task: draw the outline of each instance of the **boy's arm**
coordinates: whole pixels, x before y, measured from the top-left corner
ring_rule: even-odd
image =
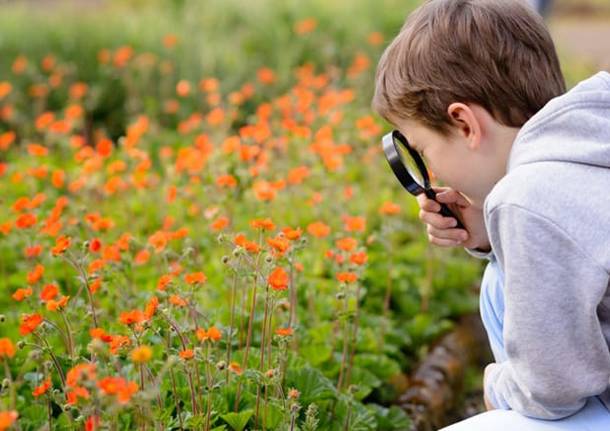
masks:
[[[485,393],[493,406],[503,409],[512,409],[526,416],[548,419],[558,419],[574,413],[584,406],[587,397],[600,394],[608,387],[610,376],[610,354],[598,319],[597,308],[609,285],[609,274],[559,226],[549,219],[516,205],[504,204],[492,210],[489,216],[491,239],[494,252],[505,275],[505,287],[504,344],[508,360],[490,367],[485,384]]]

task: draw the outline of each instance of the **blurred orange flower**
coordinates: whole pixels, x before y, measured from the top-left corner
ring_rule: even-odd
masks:
[[[51,379],[52,378],[48,377],[44,380],[42,384],[38,386],[33,390],[32,394],[34,397],[38,397],[46,393],[51,386]]]
[[[191,284],[196,284],[205,283],[207,279],[206,275],[202,272],[193,272],[195,273],[186,274],[184,278],[186,282],[187,283],[193,285]]]
[[[307,226],[307,232],[313,236],[319,238],[323,238],[329,235],[331,230],[329,226],[324,223],[320,221],[319,221],[312,223]]]
[[[11,358],[14,356],[15,352],[15,348],[11,340],[11,339],[4,337],[5,338],[0,338],[0,358]]]
[[[21,320],[19,331],[20,335],[24,336],[29,334],[33,332],[40,324],[43,320],[43,317],[37,313],[32,314],[26,314],[22,315]]]
[[[268,278],[268,282],[271,288],[276,291],[287,290],[289,281],[288,275],[285,270],[281,267],[276,267],[271,273]]]

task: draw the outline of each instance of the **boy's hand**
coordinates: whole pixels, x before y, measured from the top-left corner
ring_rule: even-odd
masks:
[[[428,237],[431,243],[444,247],[462,246],[468,248],[476,248],[486,251],[492,250],[490,244],[484,222],[483,210],[473,207],[469,201],[460,193],[448,187],[433,187],[437,193],[436,198],[438,202],[427,198],[423,193],[417,196],[420,207],[419,217],[427,226]],[[441,215],[439,202],[446,204],[457,217],[459,217],[466,230],[455,228],[456,220],[451,217],[445,217]],[[462,234],[466,235],[465,239],[460,238]]]

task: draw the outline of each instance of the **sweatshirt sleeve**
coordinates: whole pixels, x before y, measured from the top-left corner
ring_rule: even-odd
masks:
[[[504,274],[505,311],[503,333],[507,360],[490,367],[485,383],[485,393],[493,406],[503,409],[512,409],[526,416],[545,419],[558,419],[571,415],[583,407],[588,397],[600,394],[607,388],[610,380],[610,355],[597,314],[597,308],[609,284],[609,276],[606,270],[591,257],[559,226],[548,218],[514,204],[502,204],[492,210],[488,216],[492,247]]]
[[[493,250],[489,251],[490,252],[485,252],[475,248],[468,248],[464,247],[465,251],[472,256],[479,259],[485,259],[489,261],[493,260]]]

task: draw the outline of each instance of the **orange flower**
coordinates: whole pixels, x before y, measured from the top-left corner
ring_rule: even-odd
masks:
[[[25,252],[26,253],[24,253],[27,258],[31,258],[39,256],[42,251],[42,246],[38,244],[32,246],[26,247]]]
[[[165,48],[170,49],[174,47],[178,41],[178,37],[174,34],[170,33],[163,35],[162,42]]]
[[[89,250],[92,252],[97,252],[101,249],[102,245],[101,241],[97,238],[92,238],[89,244]]]
[[[382,205],[379,210],[379,213],[385,215],[395,215],[399,213],[401,209],[399,205],[389,201],[385,201]]]
[[[179,295],[175,295],[175,294],[170,296],[169,301],[172,305],[175,305],[179,307],[183,307],[187,305],[187,301],[186,301],[181,297]]]
[[[257,253],[261,250],[257,243],[247,240],[247,239],[244,234],[239,234],[235,236],[234,241],[235,244],[245,249],[249,252],[253,253]]]
[[[265,67],[261,67],[257,72],[257,77],[260,82],[264,84],[271,84],[275,82],[276,78],[275,74],[272,69]]]
[[[26,209],[30,208],[30,200],[27,196],[24,196],[20,197],[14,202],[12,206],[12,210],[16,212],[21,212],[25,210]]]
[[[57,256],[64,253],[68,248],[70,245],[71,241],[70,237],[61,235],[56,241],[56,245],[52,248],[52,252],[53,256]]]
[[[59,291],[59,289],[57,285],[53,284],[48,284],[43,287],[43,288],[40,294],[40,299],[45,302],[54,298],[58,295]]]
[[[230,370],[235,373],[235,374],[240,375],[243,373],[243,369],[241,367],[239,363],[235,362],[231,362],[229,366],[229,370]]]
[[[92,261],[91,261],[88,267],[88,271],[90,275],[96,273],[103,268],[106,264],[104,260],[102,259],[96,259]]]
[[[159,304],[159,299],[155,296],[153,296],[149,301],[145,309],[144,314],[146,319],[151,319],[154,315],[157,309]]]
[[[126,325],[130,325],[140,323],[144,321],[145,317],[143,312],[139,310],[132,310],[130,311],[122,312],[119,318],[120,322]]]
[[[26,315],[28,314],[22,315],[21,324],[19,330],[20,335],[24,336],[29,334],[33,332],[39,325],[43,321],[43,317],[37,313]]]
[[[98,339],[106,343],[110,343],[113,339],[112,335],[107,334],[105,330],[102,328],[91,328],[89,331],[90,336],[93,338]]]
[[[88,417],[85,423],[85,431],[95,431],[99,430],[100,419],[99,416],[94,415],[89,417]]]
[[[350,272],[339,272],[341,273],[337,273],[336,277],[338,281],[342,282],[349,283],[355,282],[358,278],[357,274]]]
[[[9,131],[1,134],[0,135],[0,150],[6,151],[11,145],[15,140],[16,136],[15,132],[11,131]]]
[[[300,238],[302,234],[302,232],[301,228],[293,229],[289,227],[286,227],[282,229],[282,231],[287,239],[293,241]]]
[[[132,361],[136,363],[145,363],[149,361],[152,357],[152,352],[151,348],[145,345],[134,348],[130,355]]]
[[[280,267],[276,267],[271,273],[268,278],[268,282],[270,286],[273,290],[279,291],[287,289],[289,280],[288,275],[284,269]]]
[[[41,264],[37,264],[33,270],[27,274],[27,281],[29,284],[33,284],[37,282],[42,276],[44,273],[44,268]]]
[[[70,98],[75,99],[79,99],[85,96],[88,90],[88,86],[86,83],[80,82],[76,82],[70,86],[69,90]]]
[[[46,306],[47,310],[52,311],[56,311],[59,309],[63,309],[66,305],[70,297],[71,296],[63,296],[58,300],[56,300],[52,299],[47,302]]]
[[[101,278],[96,278],[96,279],[92,281],[89,285],[89,291],[93,294],[100,288],[102,280]]]
[[[9,411],[0,411],[0,431],[4,431],[10,428],[15,422],[18,417],[19,416],[17,412],[13,410]]]
[[[216,184],[220,187],[225,187],[232,188],[236,186],[237,185],[237,181],[234,176],[228,174],[226,175],[222,175],[217,177],[216,180]]]
[[[378,32],[373,32],[368,35],[367,40],[370,45],[374,46],[381,45],[383,42],[383,37],[382,33]]]
[[[15,349],[11,339],[4,337],[5,338],[0,338],[0,358],[11,358],[13,357],[15,353]]]
[[[142,265],[149,261],[150,257],[150,253],[147,249],[142,249],[134,258],[134,262],[138,265]]]
[[[360,232],[364,232],[366,225],[366,218],[359,216],[344,216],[343,219],[344,225],[344,229],[349,232],[354,232],[352,231]]]
[[[73,388],[66,392],[67,404],[72,405],[76,404],[79,398],[88,399],[90,398],[90,394],[88,390],[83,387],[77,386]]]
[[[76,365],[69,370],[66,375],[66,386],[73,388],[77,388],[83,379],[90,380],[95,380],[96,376],[96,363],[82,363]]]
[[[26,229],[36,224],[37,220],[37,219],[36,215],[29,213],[24,213],[18,217],[15,223],[16,227],[20,229]]]
[[[267,238],[267,240],[266,240],[269,245],[273,247],[273,249],[282,254],[290,247],[290,243],[288,239],[284,237],[278,237],[274,238]]]
[[[49,150],[45,147],[41,145],[33,143],[34,144],[28,144],[27,147],[28,154],[32,155],[33,156],[43,156],[47,155]]]
[[[210,340],[215,342],[220,340],[222,338],[222,334],[218,328],[212,325],[207,331],[203,328],[198,328],[196,331],[196,335],[199,340],[202,341]]]
[[[164,249],[167,244],[167,236],[165,232],[161,231],[158,231],[148,238],[148,243],[154,248],[156,253],[160,252]]]
[[[191,85],[188,81],[184,80],[180,80],[177,84],[176,87],[176,91],[177,95],[181,97],[185,97],[189,95],[191,91]]]
[[[166,274],[161,276],[157,284],[157,289],[162,291],[166,290],[167,286],[172,280],[172,275],[170,274]]]
[[[350,262],[356,265],[361,265],[365,264],[368,260],[368,256],[367,256],[366,252],[362,251],[361,252],[353,253],[350,257]]]
[[[179,355],[182,359],[187,360],[191,359],[194,357],[194,353],[192,349],[186,349],[179,352]]]
[[[110,350],[112,354],[116,354],[121,347],[129,346],[131,344],[131,340],[127,336],[121,335],[115,335],[117,336],[112,336],[112,339],[110,343]]]
[[[267,181],[259,180],[254,183],[252,187],[253,190],[257,199],[261,201],[271,201],[275,198],[276,194],[276,190],[274,189],[272,184]]]
[[[6,81],[1,81],[0,84],[0,99],[4,98],[7,95],[12,91],[12,85],[10,82]]]
[[[32,394],[34,397],[38,397],[46,393],[51,386],[51,380],[49,376],[42,384],[38,386],[33,390]]]
[[[206,275],[202,272],[193,272],[195,273],[186,274],[184,278],[186,282],[187,283],[192,285],[195,284],[205,283],[207,279]]]
[[[26,298],[32,295],[32,288],[28,287],[29,288],[20,288],[15,291],[12,295],[12,298],[16,301],[20,302],[24,300]]]
[[[293,330],[291,327],[287,327],[285,328],[277,328],[275,331],[276,334],[283,337],[289,336],[293,334]]]
[[[296,34],[301,35],[306,34],[311,32],[315,29],[317,25],[317,21],[313,18],[307,18],[297,22],[294,26],[294,30]]]
[[[215,231],[218,231],[223,229],[229,225],[230,221],[228,217],[224,216],[219,216],[215,221],[210,224],[210,228]]]
[[[130,401],[132,396],[139,390],[137,383],[125,379],[121,377],[110,377],[101,378],[97,383],[97,385],[103,394],[110,395],[115,395],[120,404],[126,404]]]
[[[319,238],[323,238],[329,235],[331,230],[330,231],[330,227],[322,222],[321,223],[320,221],[309,224],[307,228],[307,232],[313,236]]]
[[[337,249],[338,248],[344,251],[352,251],[357,245],[357,240],[354,240],[356,239],[350,237],[346,237],[338,240],[336,242]]]
[[[254,219],[250,221],[250,226],[255,229],[270,230],[276,229],[274,224],[270,218],[266,218],[264,219]]]

